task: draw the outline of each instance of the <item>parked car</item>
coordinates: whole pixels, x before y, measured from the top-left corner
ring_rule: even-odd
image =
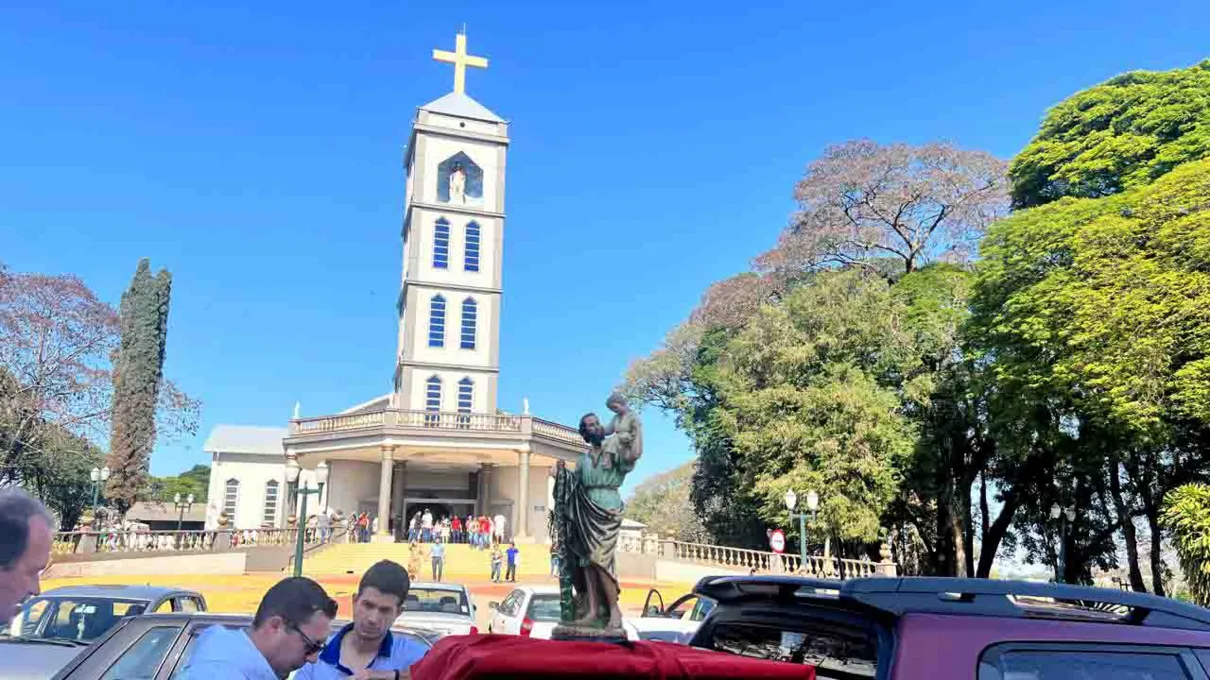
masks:
[[[178,676],[188,660],[198,635],[212,625],[223,625],[231,628],[246,629],[251,625],[252,615],[201,613],[155,614],[124,619],[91,645],[81,650],[67,665],[45,671],[38,675],[18,676],[44,680],[53,676],[53,680],[136,680],[169,680]],[[441,637],[433,631],[393,627],[391,633],[410,637],[428,649]],[[8,679],[7,656],[0,666],[0,678]],[[332,631],[336,632],[348,621],[334,621]]]
[[[653,588],[649,591],[640,617],[627,619],[635,627],[640,639],[665,641],[683,644],[687,644],[696,632],[700,624],[714,607],[714,601],[694,593],[685,594],[665,607],[661,591]]]
[[[38,678],[42,680],[74,658],[82,648],[104,634],[122,619],[150,612],[206,612],[206,602],[198,592],[176,588],[120,585],[92,585],[56,588],[30,599],[10,622],[6,633],[0,636],[0,678]]]
[[[717,602],[690,642],[692,646],[760,658],[815,665],[818,678],[853,678],[955,680],[1070,680],[1092,678],[1111,680],[1205,680],[1210,666],[1210,610],[1151,595],[1071,585],[954,578],[871,578],[837,581],[775,576],[720,576],[701,579],[693,592]]]
[[[488,633],[518,635],[540,639],[550,639],[554,627],[559,623],[561,614],[559,590],[557,586],[531,585],[517,587],[501,602],[490,602],[489,607],[493,612],[488,627]],[[622,622],[629,640],[639,640],[638,630],[627,620]]]
[[[462,635],[479,633],[475,622],[476,608],[470,595],[465,587],[458,584],[418,582],[411,584],[404,605],[404,611],[395,621],[395,625],[419,627],[440,632],[443,635]]]

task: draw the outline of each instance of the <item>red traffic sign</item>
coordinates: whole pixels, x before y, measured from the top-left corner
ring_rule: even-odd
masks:
[[[771,534],[769,538],[769,543],[773,552],[780,554],[784,552],[786,543],[785,534],[781,529],[776,529]]]

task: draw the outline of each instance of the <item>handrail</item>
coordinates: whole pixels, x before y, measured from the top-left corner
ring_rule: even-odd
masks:
[[[439,411],[387,409],[295,419],[290,421],[290,435],[306,435],[348,432],[391,426],[413,429],[434,429],[446,431],[486,432],[535,435],[582,447],[584,443],[576,429],[526,414],[471,413]]]
[[[664,558],[732,569],[771,573],[785,573],[826,578],[849,578],[893,574],[893,563],[832,557],[808,556],[804,564],[800,555],[778,553],[710,544],[657,539],[654,535],[632,536],[620,536],[617,549],[623,552],[659,555]]]
[[[58,554],[92,553],[202,552],[225,550],[243,547],[293,545],[297,540],[297,528],[260,528],[252,529],[170,530],[110,529],[63,532],[56,532],[51,553]],[[318,542],[318,531],[314,526],[305,529],[304,542],[310,544]]]

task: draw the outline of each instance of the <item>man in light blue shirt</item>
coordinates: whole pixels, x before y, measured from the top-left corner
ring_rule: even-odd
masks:
[[[409,677],[408,668],[426,654],[428,647],[404,635],[392,634],[390,628],[403,609],[410,583],[406,570],[394,561],[382,560],[374,565],[363,575],[353,600],[353,623],[347,625],[329,639],[316,660],[306,665],[294,676],[294,680],[345,680],[351,676],[357,680],[396,680]]]
[[[315,581],[302,577],[283,579],[271,588],[262,599],[248,632],[219,625],[210,627],[200,635],[179,680],[216,680],[220,679],[279,680],[316,657],[322,648],[338,606]]]
[[[443,577],[444,557],[444,546],[441,538],[437,538],[430,552],[431,557],[432,579],[437,582],[441,582]]]

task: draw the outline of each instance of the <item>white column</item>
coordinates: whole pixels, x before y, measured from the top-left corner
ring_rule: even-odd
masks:
[[[529,539],[528,519],[529,513],[529,488],[530,452],[527,446],[518,453],[519,462],[517,500],[514,523],[514,537],[521,539]]]
[[[389,520],[391,504],[392,478],[394,461],[393,456],[394,446],[382,446],[381,455],[380,486],[378,500],[378,517],[379,527],[374,540],[390,540],[389,525]]]
[[[481,506],[481,515],[490,518],[493,516],[491,510],[492,465],[486,463],[481,466],[481,472],[483,479],[482,485]]]

